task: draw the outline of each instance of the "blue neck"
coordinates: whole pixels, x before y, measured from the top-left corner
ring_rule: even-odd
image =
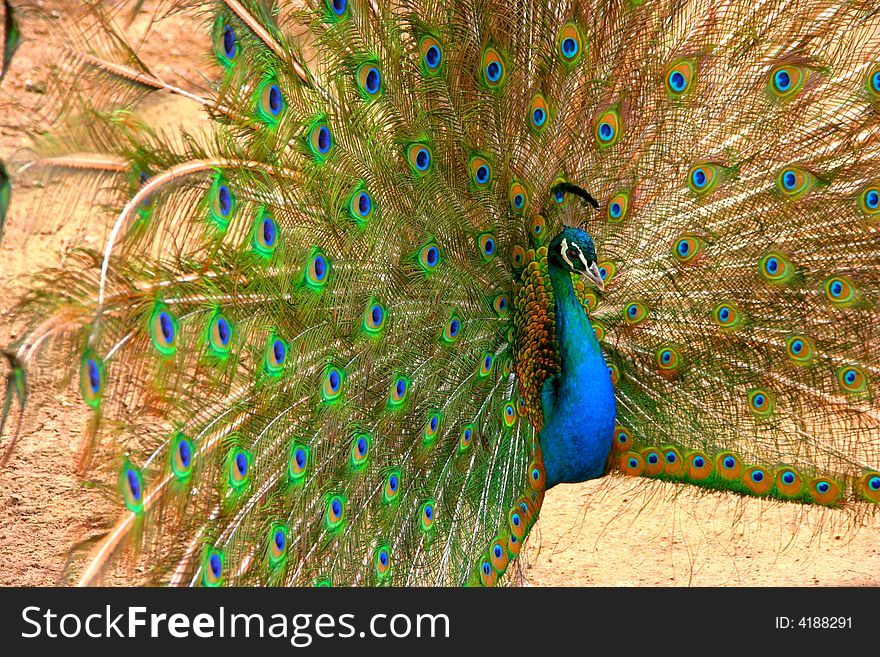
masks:
[[[561,360],[561,372],[545,384],[543,400],[544,422],[539,438],[544,458],[548,488],[558,483],[573,483],[595,478],[603,475],[614,432],[616,410],[614,392],[607,366],[597,339],[582,304],[575,294],[570,273],[550,263],[549,270],[555,300],[556,338]]]

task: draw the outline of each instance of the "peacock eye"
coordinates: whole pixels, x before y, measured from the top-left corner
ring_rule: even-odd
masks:
[[[567,251],[567,257],[573,261],[579,258],[579,251],[575,248],[569,248]]]

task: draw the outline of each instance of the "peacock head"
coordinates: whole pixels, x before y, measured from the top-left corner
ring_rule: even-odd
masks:
[[[579,228],[567,227],[552,240],[548,249],[548,260],[550,264],[586,278],[600,290],[604,290],[604,283],[598,268],[595,246],[590,236]]]

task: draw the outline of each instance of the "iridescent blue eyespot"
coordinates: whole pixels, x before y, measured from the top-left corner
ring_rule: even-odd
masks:
[[[687,85],[687,81],[684,75],[679,71],[673,71],[669,78],[669,82],[670,88],[674,91],[678,93],[683,92]]]
[[[871,84],[874,92],[880,94],[880,70],[879,72],[874,73],[871,79]]]
[[[489,180],[490,172],[487,166],[484,165],[477,168],[476,177],[477,182],[481,184],[485,184]]]
[[[501,79],[502,69],[500,63],[496,61],[491,61],[486,67],[485,71],[487,79],[491,82],[496,82]]]
[[[783,175],[782,179],[783,185],[787,190],[792,190],[796,188],[797,184],[797,178],[796,174],[792,171],[786,171]]]
[[[872,477],[868,482],[868,487],[872,490],[876,491],[880,491],[880,477]]]
[[[652,465],[653,465],[657,464],[659,460],[659,455],[655,452],[651,452],[647,457],[647,462]]]
[[[578,50],[578,42],[573,38],[569,37],[562,40],[562,51],[565,57],[571,59],[577,54]]]
[[[347,7],[347,0],[331,0],[331,8],[336,16],[341,16],[345,14]]]
[[[768,273],[772,275],[776,273],[779,267],[779,263],[776,257],[771,257],[766,260],[765,267]]]
[[[691,179],[693,184],[695,188],[700,189],[705,187],[708,179],[705,171],[701,168],[697,168],[692,172]]]
[[[872,189],[867,192],[865,196],[865,204],[869,209],[874,210],[878,209],[880,206],[880,192]]]
[[[764,478],[764,474],[763,471],[755,469],[751,474],[751,478],[753,482],[758,483],[762,482]]]
[[[731,456],[728,456],[724,458],[723,463],[724,467],[728,469],[731,469],[735,467],[736,463],[735,459]]]
[[[268,90],[268,109],[273,116],[278,116],[283,108],[283,101],[280,89],[277,84],[272,84]]]
[[[441,58],[441,52],[439,47],[435,45],[431,45],[425,52],[424,58],[427,66],[431,69],[435,69],[439,66]]]
[[[228,24],[223,27],[223,53],[227,59],[233,59],[237,53],[237,41],[235,33],[232,27]]]
[[[381,75],[376,67],[371,67],[368,71],[365,78],[365,88],[368,93],[372,95],[376,94],[379,91],[381,83]]]
[[[670,451],[666,453],[666,461],[671,464],[674,464],[677,460],[677,456],[675,452],[674,451]]]
[[[602,141],[610,141],[614,136],[614,128],[610,123],[606,122],[602,122],[598,128],[598,132],[599,136]]]
[[[459,320],[453,319],[449,325],[449,332],[450,336],[455,337],[459,334],[460,326]]]
[[[430,164],[430,155],[427,149],[421,147],[417,152],[415,158],[415,162],[416,168],[420,171],[424,172],[429,168]]]
[[[613,202],[609,208],[609,212],[612,217],[616,219],[621,217],[622,213],[622,206],[617,202]]]
[[[781,92],[787,91],[791,86],[791,80],[790,75],[786,69],[779,69],[774,77],[774,83],[777,89]]]
[[[818,492],[822,494],[827,493],[831,486],[827,483],[829,482],[821,481],[816,485],[816,490],[817,488]]]
[[[319,128],[317,142],[319,152],[323,155],[327,154],[330,150],[331,142],[330,131],[326,126],[322,126]]]
[[[543,108],[538,107],[534,109],[532,115],[534,123],[539,127],[543,126],[546,120],[546,113]]]
[[[795,480],[795,474],[789,471],[783,474],[782,479],[785,484],[793,484]]]
[[[693,459],[693,466],[696,468],[703,468],[705,464],[705,460],[702,457],[698,456]]]
[[[229,215],[232,206],[231,195],[228,188],[225,184],[220,184],[217,190],[218,208],[223,216],[225,217]]]

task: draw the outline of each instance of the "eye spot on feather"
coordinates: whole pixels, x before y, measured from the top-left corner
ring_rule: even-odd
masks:
[[[341,18],[345,16],[348,10],[348,0],[326,0],[328,6],[334,18]]]
[[[283,563],[287,555],[287,528],[282,525],[274,525],[269,532],[269,560],[270,564],[273,568],[278,566]]]
[[[630,450],[632,446],[632,436],[629,430],[624,427],[618,425],[615,431],[615,436],[613,446],[614,451],[621,452],[625,452]]]
[[[519,214],[524,213],[528,206],[529,195],[525,187],[520,182],[512,182],[509,192],[509,201],[515,212]]]
[[[277,123],[285,107],[285,101],[279,86],[273,79],[263,82],[257,95],[257,114],[260,119],[269,125],[273,125]]]
[[[374,64],[364,64],[359,68],[357,77],[358,81],[358,85],[367,98],[372,98],[378,95],[382,87],[382,76],[378,67]]]
[[[634,326],[640,324],[648,317],[650,310],[648,306],[641,302],[637,301],[629,304],[625,307],[625,319],[628,324]]]
[[[776,180],[777,187],[782,194],[786,197],[793,200],[800,198],[806,195],[809,191],[815,187],[816,179],[812,173],[800,167],[791,166],[782,169]]]
[[[536,215],[531,221],[529,227],[530,233],[535,242],[539,244],[544,243],[546,232],[546,221],[544,217],[540,215]]]
[[[563,64],[570,66],[578,62],[581,58],[583,41],[579,29],[575,23],[571,22],[564,25],[557,36],[557,52]]]
[[[444,342],[450,344],[455,342],[459,337],[461,329],[461,322],[453,313],[445,325],[441,338]]]
[[[862,211],[869,215],[875,215],[880,214],[880,188],[875,186],[871,186],[862,191],[859,197],[859,204]]]
[[[471,181],[474,187],[478,189],[487,189],[492,181],[492,171],[490,162],[483,157],[475,156],[470,159],[470,169]]]
[[[682,59],[673,63],[666,73],[665,82],[668,95],[674,99],[680,98],[691,89],[695,75],[695,61],[692,59]]]
[[[775,67],[771,72],[768,87],[772,95],[785,99],[793,97],[803,86],[806,80],[807,75],[805,67],[790,65],[783,65]]]
[[[402,480],[400,471],[396,469],[392,469],[386,476],[383,493],[383,502],[386,504],[392,504],[397,500],[401,487]]]
[[[329,497],[324,515],[325,527],[328,532],[334,533],[342,529],[345,522],[346,499],[342,496],[337,494]]]
[[[795,497],[801,493],[803,486],[803,481],[799,474],[793,469],[785,467],[780,469],[776,475],[776,483],[777,491],[782,495],[786,497]]]
[[[505,67],[504,62],[497,50],[489,46],[484,52],[482,59],[482,73],[484,81],[490,88],[498,88],[504,83],[505,77]]]
[[[223,583],[224,565],[224,555],[220,550],[214,549],[210,549],[205,552],[202,563],[202,582],[204,586],[211,587],[218,587]]]
[[[241,448],[234,448],[230,454],[228,466],[228,482],[231,488],[236,491],[242,490],[249,483],[249,478],[251,455]]]
[[[702,254],[704,246],[703,240],[695,235],[683,235],[673,244],[673,255],[678,262],[684,265],[695,264],[699,259]]]
[[[271,257],[275,250],[278,239],[278,227],[272,216],[264,209],[258,213],[254,224],[252,240],[251,244],[256,252],[261,256],[265,258]]]
[[[677,347],[669,345],[670,346],[664,346],[658,349],[655,354],[656,363],[659,369],[661,375],[667,378],[676,378],[682,362],[681,355]]]
[[[743,471],[743,466],[741,460],[736,456],[729,452],[721,452],[715,458],[716,472],[723,478],[730,481],[738,479]]]
[[[126,461],[120,471],[119,480],[119,484],[126,507],[134,513],[140,513],[143,508],[143,492],[142,475],[139,469],[135,468],[130,462]]]
[[[327,282],[331,268],[331,264],[329,260],[321,251],[316,249],[313,252],[310,258],[306,269],[304,281],[306,285],[316,291],[322,289]]]
[[[215,357],[223,359],[229,355],[231,347],[232,337],[232,326],[226,317],[218,310],[216,310],[209,324],[208,333],[208,344],[211,352]]]
[[[606,148],[611,146],[619,141],[622,129],[622,124],[618,109],[610,109],[600,116],[596,121],[594,127],[594,134],[600,148]]]
[[[364,330],[368,335],[375,336],[379,335],[383,329],[385,325],[387,313],[383,305],[373,300],[368,306],[365,312],[362,325]]]
[[[388,579],[390,574],[391,560],[390,552],[388,546],[382,545],[375,549],[373,560],[375,573],[377,578],[380,582]]]
[[[545,472],[542,464],[534,460],[529,464],[528,471],[528,481],[532,490],[540,492],[544,491],[546,486],[546,481]]]
[[[867,389],[868,381],[865,370],[860,367],[854,366],[846,366],[838,369],[838,381],[844,392],[853,393],[862,393]]]
[[[460,455],[464,454],[469,448],[473,440],[475,429],[474,424],[468,424],[463,427],[459,438],[458,453]]]
[[[828,279],[824,282],[823,286],[827,299],[834,304],[840,306],[852,306],[857,300],[857,293],[855,287],[848,278],[841,276],[836,276]]]
[[[728,330],[737,328],[742,323],[743,317],[741,312],[736,304],[726,301],[717,305],[713,311],[713,318],[720,328]]]
[[[230,188],[224,179],[220,176],[216,176],[209,191],[210,207],[210,217],[213,222],[221,231],[225,231],[228,226],[235,208],[235,198]]]
[[[502,419],[506,428],[512,428],[516,421],[516,413],[514,405],[509,402],[503,406],[502,411]]]
[[[233,26],[226,22],[222,16],[218,14],[214,28],[214,49],[217,56],[221,63],[228,69],[233,65],[239,53],[239,45],[237,36]]]
[[[706,162],[695,164],[689,171],[687,179],[687,183],[692,192],[699,196],[705,196],[712,192],[717,186],[721,177],[721,166]]]
[[[755,495],[765,495],[771,491],[774,483],[774,479],[770,472],[761,466],[751,466],[745,470],[741,480],[744,485]]]
[[[432,167],[432,157],[430,149],[425,144],[412,144],[407,149],[407,158],[414,174],[418,176],[424,175],[430,171]]]
[[[361,469],[367,464],[369,452],[371,445],[371,439],[369,434],[360,434],[354,438],[350,452],[350,462],[353,470],[357,470]]]
[[[177,319],[172,315],[167,307],[163,304],[156,304],[150,319],[150,333],[152,344],[161,355],[167,357],[173,355],[176,349],[177,327]]]
[[[426,500],[421,506],[419,512],[419,520],[421,531],[428,533],[432,528],[436,519],[435,512],[435,506],[433,500]]]
[[[269,375],[276,376],[280,375],[283,370],[286,361],[288,350],[286,343],[278,337],[272,335],[267,342],[264,359],[264,369]]]
[[[310,453],[307,447],[298,443],[294,443],[291,447],[288,468],[288,478],[291,484],[299,484],[303,482],[308,469]]]
[[[613,223],[622,222],[629,215],[630,201],[630,192],[626,191],[619,191],[608,201],[608,220]]]
[[[432,74],[437,72],[440,68],[442,62],[443,54],[442,48],[438,40],[429,36],[425,36],[420,42],[419,47],[422,61],[425,72]]]
[[[542,94],[538,93],[533,98],[529,107],[529,125],[534,132],[539,133],[546,127],[549,117],[549,108],[545,98]]]
[[[320,123],[312,127],[310,132],[309,143],[313,154],[322,159],[329,154],[333,146],[333,138],[329,128],[325,123]]]
[[[334,366],[328,366],[324,372],[322,390],[322,399],[326,402],[332,402],[337,401],[341,394],[344,382],[344,375],[342,370]]]
[[[785,283],[793,279],[796,270],[790,260],[785,256],[778,252],[771,252],[761,258],[759,263],[760,267],[760,273],[765,280],[771,283]]]
[[[410,388],[411,381],[406,377],[401,375],[395,378],[391,386],[388,398],[388,407],[393,410],[401,408],[406,402]]]
[[[177,433],[174,438],[170,451],[170,464],[172,472],[179,482],[183,482],[188,480],[192,472],[194,452],[194,447],[192,442],[183,433]]]
[[[789,358],[796,364],[801,365],[809,363],[813,358],[815,354],[815,349],[811,340],[805,336],[801,335],[796,335],[788,338],[786,342],[786,352]]]
[[[773,412],[775,404],[773,397],[770,393],[764,390],[757,389],[748,392],[748,402],[749,408],[754,415],[758,417],[767,417]]]
[[[819,504],[830,506],[836,505],[840,497],[842,489],[838,483],[831,479],[824,477],[819,477],[811,481],[807,487],[808,492],[813,501]]]

